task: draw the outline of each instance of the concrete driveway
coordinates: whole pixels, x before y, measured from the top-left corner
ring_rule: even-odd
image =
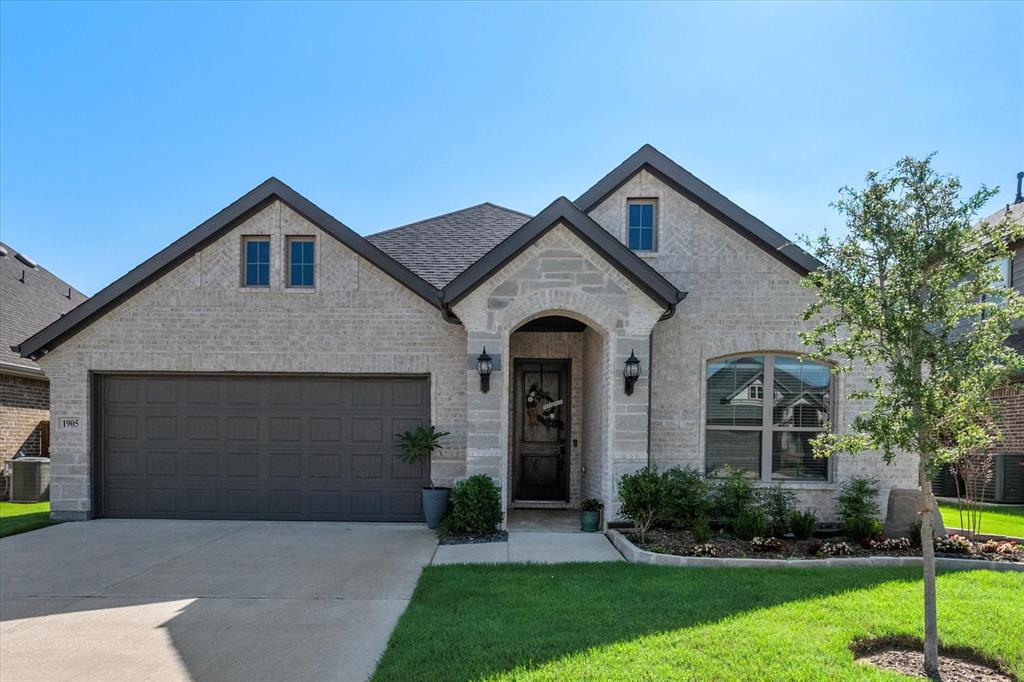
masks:
[[[205,521],[101,520],[64,524],[0,540],[0,680],[26,682],[37,680],[361,680],[369,676],[435,547],[434,533],[419,525],[336,523]]]

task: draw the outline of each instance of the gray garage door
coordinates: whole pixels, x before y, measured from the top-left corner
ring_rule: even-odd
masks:
[[[189,375],[137,376],[110,375],[99,380],[99,506],[110,517],[151,518],[412,521],[421,520],[420,488],[426,483],[426,466],[403,464],[396,446],[398,434],[430,421],[428,379],[418,377],[228,376]]]

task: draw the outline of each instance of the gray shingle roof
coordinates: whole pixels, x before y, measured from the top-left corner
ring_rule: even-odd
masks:
[[[528,221],[532,216],[489,203],[483,203],[478,205],[381,232],[367,237],[372,244],[436,287],[442,288]]]
[[[34,268],[17,259],[15,249],[0,243],[6,255],[0,255],[0,363],[19,366],[29,370],[39,370],[36,363],[11,350],[11,346],[20,343],[84,301],[87,297],[50,272],[38,265]]]

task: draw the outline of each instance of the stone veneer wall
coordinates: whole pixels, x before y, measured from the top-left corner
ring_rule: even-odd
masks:
[[[799,275],[645,170],[633,177],[593,210],[590,216],[622,241],[626,241],[626,206],[628,198],[656,198],[656,252],[642,257],[688,295],[672,319],[658,323],[654,332],[654,371],[651,425],[651,457],[660,467],[686,465],[704,469],[704,377],[708,360],[734,353],[779,352],[799,353],[804,350],[797,333],[808,326],[800,316],[814,295],[799,286]],[[890,487],[916,487],[916,470],[913,457],[901,456],[894,465],[885,466],[877,454],[863,454],[856,458],[842,457],[833,462],[833,483],[786,483],[798,492],[799,502],[826,517],[832,516],[838,484],[854,475],[874,476],[882,482],[881,500],[883,511]],[[865,383],[864,371],[838,377],[836,424],[846,430],[860,407],[844,397]]]
[[[510,339],[510,358],[551,359],[571,359],[570,380],[570,405],[569,464],[569,487],[570,499],[567,507],[578,508],[580,500],[581,449],[587,447],[582,436],[584,427],[583,404],[583,383],[584,379],[582,347],[582,334],[570,332],[561,333],[513,332]],[[514,432],[514,404],[510,398],[508,408],[508,442],[513,444]],[[508,481],[512,482],[514,461],[510,455]],[[572,446],[573,441],[578,443],[577,447]]]
[[[501,349],[501,369],[492,373],[490,394],[480,394],[476,371],[467,371],[468,428],[467,441],[467,473],[491,475],[503,488],[504,502],[508,502],[508,408],[510,333],[524,323],[539,316],[557,314],[576,318],[601,331],[609,341],[603,347],[602,365],[606,373],[622,366],[633,348],[646,364],[647,337],[664,310],[562,224],[555,226],[453,307],[467,330],[467,356],[474,359],[483,346]],[[611,488],[617,476],[647,464],[647,381],[641,378],[632,397],[614,388],[603,395],[604,460],[606,464],[599,496],[609,503],[607,518],[614,519],[618,511]]]
[[[583,378],[583,406],[582,463],[582,483],[581,494],[582,498],[598,498],[607,504],[606,492],[602,487],[602,481],[605,480],[607,464],[605,454],[606,429],[602,427],[606,422],[605,410],[610,388],[607,381],[608,370],[605,366],[604,340],[601,334],[588,326],[583,333],[583,357],[581,371]]]
[[[0,470],[6,461],[14,457],[21,450],[27,456],[37,456],[41,455],[42,431],[42,424],[49,419],[49,385],[47,381],[8,374],[0,374]]]
[[[358,374],[391,373],[430,375],[432,420],[440,429],[451,432],[431,472],[438,483],[448,484],[465,474],[466,411],[466,334],[462,327],[444,322],[439,311],[280,202],[275,202],[240,224],[39,360],[51,381],[53,422],[68,416],[81,417],[83,426],[76,430],[54,430],[52,441],[51,496],[56,517],[84,518],[90,510],[89,372],[101,371],[351,373]],[[316,286],[310,290],[284,287],[286,237],[290,235],[313,235],[316,239]],[[240,249],[243,235],[268,235],[271,239],[271,286],[265,290],[240,287]]]

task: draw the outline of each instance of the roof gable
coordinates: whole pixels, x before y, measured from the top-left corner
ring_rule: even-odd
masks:
[[[620,187],[645,168],[664,182],[771,255],[802,275],[814,270],[821,264],[790,240],[750,214],[650,145],[646,144],[579,197],[575,203],[584,213],[589,213]]]
[[[565,197],[560,197],[454,279],[443,291],[445,305],[453,305],[466,296],[559,223],[564,224],[597,253],[665,309],[671,309],[686,296],[653,268],[611,235]]]
[[[300,215],[436,307],[441,308],[440,291],[278,179],[273,176],[102,290],[69,313],[21,343],[17,349],[21,356],[33,358],[50,350],[134,293],[165,274],[223,234],[277,199]]]

